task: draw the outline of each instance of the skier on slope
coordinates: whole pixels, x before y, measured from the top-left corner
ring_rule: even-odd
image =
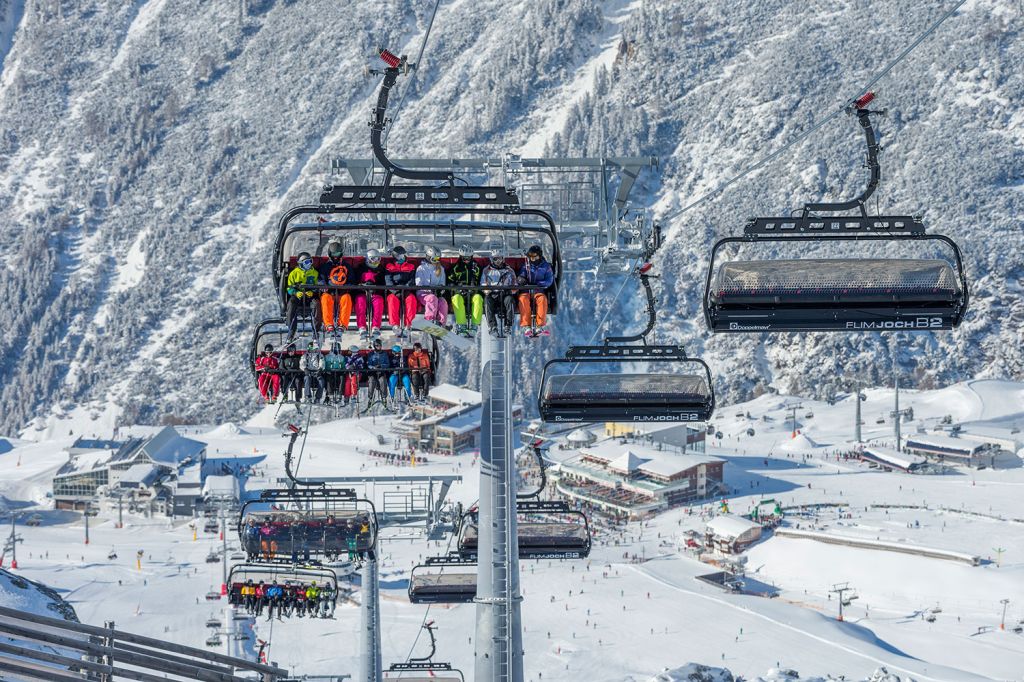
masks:
[[[470,337],[474,336],[482,321],[484,305],[483,297],[479,291],[468,289],[469,286],[477,286],[481,278],[481,269],[474,259],[472,249],[464,244],[459,250],[459,256],[457,260],[448,270],[446,274],[448,283],[453,285],[451,303],[455,317],[457,333]],[[469,315],[467,318],[467,301],[470,308]]]
[[[254,364],[257,375],[258,388],[266,403],[273,403],[280,392],[281,378],[277,371],[279,367],[278,359],[273,354],[273,347],[270,343],[264,347],[263,353],[257,357]]]
[[[411,374],[411,380],[414,398],[418,400],[426,399],[429,386],[432,385],[431,364],[430,356],[422,347],[421,343],[417,342],[413,344],[413,351],[409,356],[407,363]]]
[[[410,289],[396,290],[388,290],[386,301],[389,322],[395,330],[397,338],[404,338],[418,310],[416,292]],[[415,282],[416,265],[407,258],[406,248],[396,245],[391,251],[394,260],[385,265],[385,281],[388,286],[412,286]]]
[[[337,339],[341,340],[342,332],[348,328],[353,305],[351,294],[344,290],[327,290],[320,295],[321,325],[326,334],[334,333]],[[341,240],[333,239],[327,244],[328,260],[318,268],[319,275],[318,284],[336,287],[343,286],[349,283],[353,274],[349,265],[343,263],[343,246]]]
[[[317,284],[319,276],[318,271],[314,268],[312,256],[307,252],[301,252],[297,259],[297,265],[289,274],[286,281],[286,292],[288,296],[286,314],[291,340],[296,336],[299,315],[309,318],[311,322],[315,321],[317,307],[314,299],[316,292],[302,288],[311,287]]]
[[[371,336],[375,338],[379,336],[383,317],[384,301],[383,291],[378,289],[369,289],[358,293],[355,303],[357,322],[361,340],[365,340]],[[381,257],[379,251],[375,249],[368,249],[364,263],[356,271],[356,283],[361,286],[381,286],[385,284],[385,271],[381,263]],[[370,311],[369,337],[367,331],[368,307]]]
[[[417,268],[415,276],[415,285],[421,287],[443,287],[446,283],[446,276],[445,271],[440,261],[440,252],[435,246],[427,246],[425,250],[425,258]],[[445,326],[448,313],[448,304],[444,297],[442,289],[424,289],[416,290],[417,299],[424,308],[424,317],[427,322],[432,321],[441,326]]]
[[[485,287],[512,287],[515,283],[515,272],[506,264],[504,256],[500,251],[495,250],[491,252],[490,263],[484,269],[481,275],[480,283],[484,288],[486,313],[488,324],[492,334],[500,338],[505,336],[512,323],[514,312],[515,302],[513,291],[507,288],[499,289],[489,289]]]
[[[547,294],[542,290],[531,290],[519,293],[518,299],[520,318],[520,327],[524,329],[527,337],[534,338],[538,336],[550,336],[546,323],[548,301]],[[531,285],[546,288],[551,286],[554,281],[554,273],[550,264],[544,259],[543,252],[540,246],[535,244],[529,247],[527,254],[527,261],[520,270],[517,277],[517,285]]]
[[[366,365],[368,370],[368,382],[369,386],[368,397],[368,406],[373,404],[375,394],[379,394],[379,399],[382,404],[386,404],[386,400],[388,393],[388,379],[391,367],[391,357],[389,353],[383,350],[380,338],[373,340],[373,349],[367,358]]]

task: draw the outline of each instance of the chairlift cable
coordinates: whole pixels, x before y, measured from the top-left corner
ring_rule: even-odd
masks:
[[[299,472],[299,468],[301,464],[303,453],[311,422],[311,419],[313,410],[310,408],[307,415],[305,428],[303,430],[303,437],[298,458],[296,462],[294,475],[297,477]],[[290,485],[294,486],[294,482]]]
[[[393,128],[406,98],[414,84],[421,65],[423,56],[428,39],[440,4],[440,0],[435,0],[435,4],[428,25],[416,59],[415,66],[404,89],[400,100],[395,108],[392,117],[391,124],[384,131],[382,135],[382,141],[386,143],[391,129]]]
[[[838,115],[845,112],[856,98],[866,93],[904,59],[946,20],[965,4],[966,0],[959,0],[955,5],[932,24],[897,56],[878,72],[861,88],[857,92],[857,96],[847,101],[841,106],[821,119],[810,128],[780,148],[740,172],[685,206],[659,219],[666,222],[675,218],[716,196],[746,176],[760,169],[780,156],[785,152],[808,137]]]

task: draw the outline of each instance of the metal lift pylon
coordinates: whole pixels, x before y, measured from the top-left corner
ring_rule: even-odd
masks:
[[[361,645],[359,681],[364,682],[382,682],[383,670],[381,650],[378,569],[376,551],[370,551],[363,566],[361,577],[362,588],[360,641]]]
[[[487,330],[481,339],[482,375],[481,382],[483,401],[480,468],[478,573],[477,582],[477,614],[475,660],[475,679],[499,682],[520,682],[524,679],[518,549],[515,478],[512,474],[511,373],[511,335],[500,339]]]

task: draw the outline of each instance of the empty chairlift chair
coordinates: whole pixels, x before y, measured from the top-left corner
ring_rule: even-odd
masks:
[[[454,668],[450,663],[432,661],[436,651],[436,637],[434,633],[434,621],[427,621],[422,626],[430,636],[431,649],[429,654],[422,657],[410,658],[405,662],[391,664],[388,670],[384,672],[384,680],[401,680],[405,682],[464,682],[465,678],[460,670]]]
[[[854,112],[864,131],[868,147],[869,186],[859,197],[847,202],[806,204],[799,217],[753,218],[747,223],[742,236],[724,238],[715,244],[708,271],[704,299],[705,318],[712,332],[946,330],[958,326],[968,306],[968,287],[960,250],[954,241],[944,235],[928,234],[917,216],[868,216],[865,203],[878,185],[880,170],[877,157],[878,147],[866,105],[872,97],[859,99]],[[822,217],[817,213],[849,211],[858,208],[861,215]]]
[[[588,520],[583,512],[571,509],[566,502],[550,501],[519,500],[517,504],[517,523],[518,555],[519,559],[581,559],[588,557],[591,547],[591,539]],[[464,559],[477,561],[479,549],[478,521],[476,512],[469,512],[465,517],[459,537],[458,553]]]
[[[408,587],[408,595],[411,603],[440,603],[455,604],[472,602],[476,596],[477,574],[475,561],[464,559],[454,552],[444,556],[430,557],[412,570]]]
[[[599,422],[604,421],[643,422],[647,421],[682,422],[707,421],[713,412],[715,400],[710,370],[702,360],[688,357],[679,346],[606,346],[570,347],[565,357],[549,361],[544,368],[538,406],[542,420],[546,422]]]

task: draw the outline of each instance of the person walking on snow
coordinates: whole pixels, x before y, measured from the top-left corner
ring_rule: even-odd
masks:
[[[300,315],[309,319],[311,323],[315,323],[316,308],[314,300],[316,292],[302,288],[316,286],[319,278],[318,272],[313,266],[313,260],[309,252],[301,252],[298,257],[296,266],[289,274],[286,281],[286,292],[288,296],[286,315],[290,333],[290,338],[294,339],[297,332],[298,319]]]
[[[418,310],[416,292],[410,289],[388,291],[386,300],[389,322],[396,331],[397,338],[404,338]],[[388,286],[411,286],[415,284],[416,265],[407,259],[406,249],[397,244],[392,250],[393,261],[385,265],[385,281]]]
[[[539,336],[549,336],[550,332],[546,329],[546,320],[548,305],[547,294],[542,290],[552,286],[554,279],[554,275],[552,267],[544,258],[541,247],[535,244],[529,247],[527,254],[527,261],[520,270],[517,279],[518,285],[524,285],[541,287],[541,290],[532,290],[520,293],[518,298],[520,317],[520,327],[525,329],[526,336],[533,338]]]
[[[419,342],[413,343],[413,350],[408,359],[407,364],[411,373],[411,381],[413,389],[413,395],[416,400],[425,400],[427,396],[429,386],[432,385],[431,370],[431,362],[429,354],[424,350]]]
[[[504,337],[512,322],[515,306],[513,292],[510,288],[515,284],[515,273],[505,262],[504,255],[496,250],[491,252],[490,263],[484,269],[481,275],[480,283],[484,290],[487,321],[492,334],[498,337]],[[485,287],[504,287],[500,289],[489,289]],[[498,319],[504,323],[499,326]]]
[[[425,259],[417,268],[415,276],[415,285],[425,287],[443,287],[446,283],[446,277],[444,269],[440,262],[440,252],[434,246],[427,246]],[[448,305],[441,290],[427,289],[421,289],[416,292],[417,299],[424,308],[424,316],[426,321],[433,321],[442,326],[446,323],[448,312]]]
[[[479,285],[481,277],[481,269],[472,256],[472,249],[464,244],[459,251],[459,257],[446,274],[448,283],[452,285],[451,305],[455,316],[457,333],[473,337],[482,320],[484,304],[483,297],[478,291],[471,290],[466,287]],[[472,321],[472,325],[467,323],[467,298],[470,306],[470,315],[468,319]]]
[[[357,320],[357,326],[360,331],[360,338],[364,340],[368,339],[367,330],[367,312],[369,306],[370,312],[370,334],[375,338],[380,335],[380,328],[382,323],[384,304],[383,291],[375,289],[358,293],[355,303]],[[382,266],[380,253],[375,249],[368,249],[364,263],[356,274],[356,283],[361,286],[383,286],[385,272]]]
[[[258,388],[266,403],[273,403],[280,392],[281,377],[277,372],[279,365],[277,358],[273,354],[273,348],[272,344],[267,344],[262,354],[256,358],[254,365],[258,378]]]
[[[342,331],[347,330],[352,312],[353,302],[349,292],[342,290],[327,290],[320,295],[321,323],[324,332],[329,334],[337,332],[337,337],[340,341]],[[334,287],[344,286],[350,283],[353,274],[349,266],[343,262],[343,246],[341,240],[333,239],[327,244],[328,259],[319,269],[318,284]]]

